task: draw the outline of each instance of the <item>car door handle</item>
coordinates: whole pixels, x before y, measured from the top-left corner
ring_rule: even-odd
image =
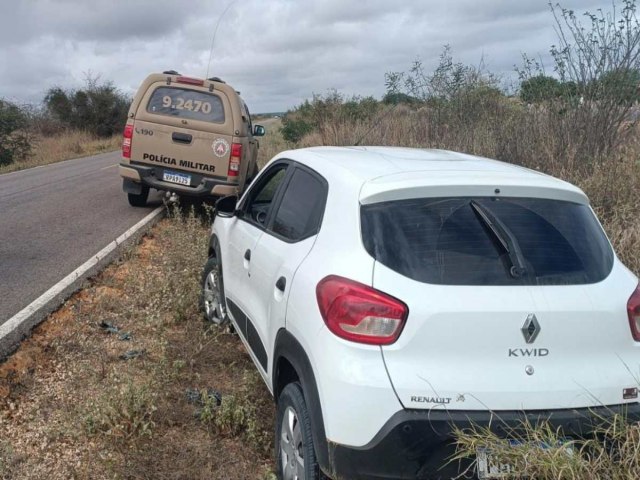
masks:
[[[280,277],[277,281],[275,285],[277,289],[283,292],[285,291],[286,284],[286,280],[285,277]]]
[[[246,261],[250,261],[251,259],[251,251],[252,250],[248,249],[245,251],[244,258]]]
[[[172,135],[172,139],[174,142],[186,144],[190,144],[192,141],[192,135],[190,134],[186,134],[178,132],[173,132]]]

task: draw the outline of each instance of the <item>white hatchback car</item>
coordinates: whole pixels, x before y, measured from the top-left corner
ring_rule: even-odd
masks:
[[[573,185],[530,170],[492,160],[447,151],[376,147],[321,147],[281,152],[265,167],[240,200],[229,196],[218,202],[203,280],[203,307],[209,320],[220,323],[230,319],[277,403],[276,452],[279,478],[308,480],[322,477],[357,479],[417,479],[450,478],[470,466],[481,479],[498,476],[480,452],[476,462],[446,464],[452,452],[452,426],[487,425],[504,434],[524,420],[546,419],[569,436],[588,435],[594,417],[625,411],[634,420],[640,417],[637,382],[633,375],[640,370],[640,292],[637,278],[618,260],[584,193]]]

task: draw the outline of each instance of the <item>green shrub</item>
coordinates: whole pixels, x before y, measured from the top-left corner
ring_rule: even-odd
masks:
[[[17,160],[25,159],[31,153],[31,144],[29,136],[26,130],[28,126],[28,118],[21,108],[12,103],[5,100],[0,100],[0,166],[8,165]]]
[[[84,421],[87,432],[91,435],[99,433],[115,438],[126,439],[142,436],[151,436],[155,424],[152,418],[156,409],[154,402],[155,400],[152,390],[148,385],[136,386],[129,380],[121,385],[119,389],[104,395],[94,402],[90,410],[85,417]]]
[[[67,126],[75,129],[86,130],[100,137],[109,137],[123,130],[126,119],[130,99],[117,89],[112,82],[99,83],[99,79],[94,77],[87,77],[85,89],[65,90],[59,87],[53,87],[49,89],[44,99],[44,103],[49,114],[59,121]]]
[[[286,114],[282,120],[281,134],[285,141],[292,143],[298,143],[304,136],[313,131],[313,125],[301,118],[297,118],[294,114]]]
[[[326,130],[326,126],[338,124],[367,122],[376,117],[381,108],[381,103],[371,96],[365,97],[355,96],[347,98],[335,90],[331,90],[325,95],[314,94],[311,101],[307,100],[296,108],[287,112],[283,118],[281,132],[286,142],[298,143],[304,136],[313,132],[319,133],[323,139],[330,139],[335,137],[335,132]]]

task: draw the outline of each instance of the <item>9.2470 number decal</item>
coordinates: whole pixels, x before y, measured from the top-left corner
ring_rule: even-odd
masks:
[[[183,110],[189,110],[195,112],[201,112],[205,114],[209,114],[212,109],[211,103],[205,101],[193,100],[189,99],[185,101],[185,99],[180,97],[175,97],[175,103],[173,103],[173,99],[169,96],[165,95],[162,100],[163,107],[168,108]]]

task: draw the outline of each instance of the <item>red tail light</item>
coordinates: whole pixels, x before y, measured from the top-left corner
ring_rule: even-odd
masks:
[[[204,85],[204,80],[189,77],[179,76],[176,81],[179,83],[202,86]]]
[[[134,126],[133,124],[126,124],[124,130],[123,136],[122,151],[122,156],[125,158],[131,158],[131,149]]]
[[[640,285],[639,285],[629,299],[627,304],[627,308],[628,314],[632,335],[635,341],[640,342]]]
[[[227,177],[235,177],[239,175],[241,158],[242,154],[242,144],[238,143],[233,143],[231,146],[231,152],[230,159]]]
[[[321,314],[328,328],[337,336],[355,342],[376,345],[388,345],[394,343],[398,338],[405,324],[408,313],[408,307],[402,302],[388,295],[363,284],[342,277],[331,275],[320,281],[316,289],[317,299]]]

